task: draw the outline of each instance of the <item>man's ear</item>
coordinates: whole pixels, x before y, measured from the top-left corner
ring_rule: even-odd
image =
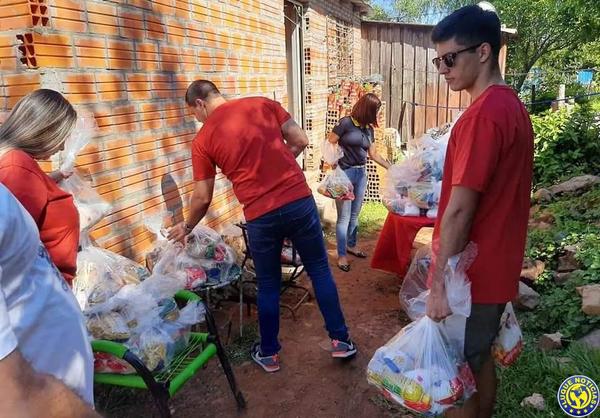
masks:
[[[492,59],[493,55],[492,48],[490,44],[486,42],[483,42],[479,48],[479,57],[481,64],[487,62],[491,57]]]
[[[205,104],[203,100],[198,98],[198,99],[195,100],[195,107],[202,106]]]

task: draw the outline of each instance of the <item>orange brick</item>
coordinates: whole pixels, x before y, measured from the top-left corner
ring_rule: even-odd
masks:
[[[95,58],[77,57],[77,64],[79,68],[108,68],[108,64],[106,59],[104,58]]]
[[[99,194],[103,194],[122,188],[121,182],[119,181],[114,181],[116,182],[106,183],[104,184],[95,188],[96,192]]]
[[[74,93],[72,94],[67,94],[66,97],[72,104],[94,103],[98,101],[97,95],[94,93],[84,93],[80,94],[78,93]]]
[[[146,21],[146,27],[148,34],[148,38],[153,39],[164,40],[166,32],[165,26],[160,19],[154,17],[149,15]]]
[[[99,95],[101,101],[106,101],[123,100],[127,97],[125,97],[125,92],[123,91],[108,91],[104,92],[100,92]]]
[[[123,147],[125,148],[120,148],[110,149],[104,152],[104,156],[107,160],[110,159],[124,157],[132,154],[132,149],[128,147]]]
[[[125,12],[121,14],[120,23],[120,35],[129,39],[135,39],[140,40],[144,38],[144,29],[143,14],[141,13]]]
[[[119,149],[117,148],[130,147],[131,145],[131,141],[127,139],[115,139],[117,140],[112,140],[104,142],[103,148],[106,150]]]
[[[81,83],[65,83],[65,93],[88,94],[96,94],[96,85],[92,82],[83,82]]]
[[[104,162],[106,169],[115,169],[129,165],[133,163],[134,161],[133,157],[131,155],[127,155],[122,157],[108,160],[104,161]]]

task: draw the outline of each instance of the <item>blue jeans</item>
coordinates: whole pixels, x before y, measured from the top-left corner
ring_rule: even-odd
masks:
[[[352,248],[356,246],[358,229],[358,217],[363,204],[364,196],[367,184],[367,177],[365,168],[351,168],[353,167],[344,170],[353,185],[354,191],[355,199],[351,201],[347,200],[336,200],[337,216],[336,230],[337,250],[339,256],[346,256],[346,248]]]
[[[281,281],[282,277],[281,264],[281,253],[284,238],[289,238],[297,250],[312,283],[315,295],[330,338],[347,341],[349,337],[343,314],[340,305],[337,289],[330,269],[320,220],[314,198],[310,196],[287,204],[247,223],[249,243],[257,277],[258,287],[258,313],[262,355],[268,356],[279,352],[281,347],[278,341]]]

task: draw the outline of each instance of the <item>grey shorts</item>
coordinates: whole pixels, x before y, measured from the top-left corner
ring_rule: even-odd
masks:
[[[500,321],[506,305],[504,302],[503,304],[473,304],[471,308],[471,316],[466,320],[465,341],[464,353],[474,375],[481,370],[482,365],[491,357],[491,349],[493,342],[499,331]]]

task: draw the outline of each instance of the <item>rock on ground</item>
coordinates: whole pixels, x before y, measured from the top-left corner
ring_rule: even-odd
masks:
[[[533,310],[539,305],[540,301],[540,295],[531,288],[522,282],[519,282],[519,290],[518,295],[514,303],[517,308],[523,310]]]
[[[599,349],[600,349],[600,329],[597,329],[588,334],[582,338],[578,340],[578,342],[590,348]]]
[[[520,405],[523,407],[530,407],[540,411],[544,411],[545,409],[545,401],[542,395],[537,393],[535,393],[530,396],[525,398],[524,398]]]
[[[587,285],[575,288],[582,298],[582,310],[585,314],[593,316],[600,316],[600,284],[595,284],[593,285]]]
[[[554,186],[549,187],[548,190],[552,195],[555,195],[565,193],[572,193],[589,189],[591,187],[596,184],[600,183],[600,177],[592,175],[585,175],[581,176],[574,177],[569,180]]]
[[[550,351],[556,349],[562,348],[562,341],[563,335],[558,332],[553,334],[544,334],[539,338],[538,342],[538,346],[541,350],[546,351]]]
[[[524,259],[520,277],[527,280],[531,282],[535,282],[540,275],[541,275],[545,268],[545,263],[539,260],[532,260],[527,258]]]

